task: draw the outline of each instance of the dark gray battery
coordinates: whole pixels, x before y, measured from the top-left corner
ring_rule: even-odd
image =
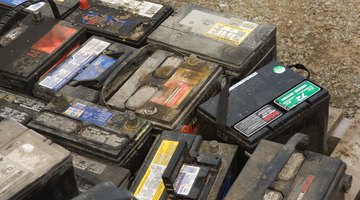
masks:
[[[73,52],[62,62],[52,69],[36,83],[33,90],[33,94],[38,97],[49,101],[54,97],[57,92],[59,92],[65,95],[82,99],[92,102],[97,103],[100,97],[100,89],[107,78],[116,68],[130,56],[135,49],[131,47],[102,38],[94,36]]]
[[[199,59],[195,55],[185,56],[166,47],[154,45],[149,45],[140,50],[140,52],[129,61],[124,69],[137,69],[125,83],[128,74],[124,73],[115,74],[112,80],[104,86],[105,95],[110,96],[107,104],[115,109],[122,110],[130,110],[135,112],[140,116],[150,121],[158,127],[169,129],[173,129],[179,125],[188,116],[199,102],[204,99],[210,94],[212,95],[215,91],[220,89],[221,85],[227,82],[222,75],[222,70],[217,64]],[[111,92],[115,94],[111,96]]]
[[[206,138],[210,138],[215,134],[225,141],[238,144],[247,151],[252,152],[261,139],[265,138],[276,142],[285,143],[296,132],[301,131],[310,136],[310,150],[318,152],[327,152],[327,128],[329,100],[329,94],[327,90],[312,82],[303,77],[289,68],[283,66],[275,61],[273,61],[232,86],[229,89],[228,95],[217,95],[199,106],[198,113],[200,121],[200,125],[198,132]]]
[[[98,184],[87,192],[83,193],[76,197],[71,200],[127,200],[136,199],[128,190],[124,189],[119,189],[113,184],[109,181],[105,181]]]
[[[27,199],[31,200],[44,199],[51,199],[58,200],[69,199],[77,195],[78,191],[75,179],[73,166],[72,165],[70,152],[42,136],[20,124],[11,120],[2,120],[0,124],[0,199]]]
[[[78,7],[80,1],[76,0],[53,0],[57,7],[58,8],[61,19],[63,19],[67,16],[74,10]],[[55,17],[48,2],[44,1],[46,2],[40,2],[36,4],[34,4],[28,7],[24,10],[24,15],[28,13],[36,11],[41,11],[42,15],[50,17]],[[0,0],[0,7],[2,7],[7,10],[9,10],[14,7],[26,1],[27,0]]]
[[[147,148],[151,145],[151,140],[150,135],[151,125],[146,121],[136,117],[133,113],[127,112],[123,113],[118,111],[111,110],[105,107],[101,106],[81,100],[60,95],[59,97],[55,97],[46,107],[44,111],[35,119],[29,122],[28,126],[36,130],[65,147],[70,149],[75,152],[95,158],[115,162],[120,165],[132,170],[137,170],[136,166],[140,166],[143,158],[145,157]]]
[[[225,199],[261,200],[261,199],[278,200],[284,199],[293,200],[311,199],[312,200],[344,200],[344,192],[348,191],[351,187],[352,177],[345,174],[346,164],[340,160],[305,150],[309,140],[308,136],[301,134],[296,134],[284,145],[265,140],[262,140],[244,167],[227,194]]]
[[[66,18],[67,21],[85,26],[90,34],[101,36],[123,43],[127,44],[131,46],[140,47],[144,45],[149,34],[169,15],[173,12],[172,8],[168,6],[150,2],[148,1],[126,0],[89,0],[90,8],[77,8],[72,14]]]
[[[258,24],[230,15],[218,12],[192,4],[184,4],[157,28],[148,38],[149,43],[158,43],[166,45],[183,52],[193,53],[200,56],[205,59],[218,63],[223,67],[226,73],[238,78],[245,77],[246,75],[276,58],[276,27],[269,24]]]
[[[30,120],[35,118],[41,113],[38,113],[46,107],[45,103],[38,99],[29,96],[11,92],[3,88],[0,88],[0,116],[4,118],[9,118],[23,124],[25,124],[30,121]]]
[[[97,184],[104,181],[109,181],[117,187],[122,188],[127,188],[129,184],[130,172],[126,169],[114,164],[96,160],[83,156],[73,153],[72,155],[73,159],[73,163],[75,171],[75,174],[78,186],[80,192],[85,192],[92,188]]]
[[[132,183],[131,190],[138,199],[221,199],[226,191],[226,187],[230,182],[231,176],[236,174],[237,166],[237,146],[216,142],[218,141],[203,141],[201,136],[195,135],[172,132],[165,132],[158,136],[150,150],[140,170]]]
[[[29,15],[20,21],[3,35],[0,36],[0,85],[3,87],[9,88],[30,94],[34,84],[38,81],[42,74],[51,68],[62,57],[67,53],[73,49],[76,44],[85,41],[85,29],[79,26],[45,16],[40,22],[34,22],[32,16]],[[7,28],[2,27],[1,32]]]

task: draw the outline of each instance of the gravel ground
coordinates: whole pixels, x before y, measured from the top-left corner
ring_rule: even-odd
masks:
[[[331,106],[344,109],[346,116],[352,118],[360,109],[360,69],[358,66],[360,62],[359,52],[360,44],[360,2],[356,0],[307,0],[303,1],[297,0],[229,0],[225,1],[213,0],[174,1],[166,0],[153,0],[156,2],[168,4],[174,7],[175,9],[185,3],[192,3],[200,5],[223,12],[232,14],[261,23],[272,23],[278,27],[277,40],[278,60],[285,64],[290,64],[301,63],[307,66],[312,72],[311,79],[329,90],[331,95]]]

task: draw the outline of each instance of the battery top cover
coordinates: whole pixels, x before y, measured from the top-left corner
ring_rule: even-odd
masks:
[[[56,189],[46,191],[42,190],[42,197],[46,199],[70,199],[73,195],[68,196],[69,192],[75,191],[75,196],[77,191],[74,174],[67,179],[57,179],[63,182],[54,182],[59,176],[68,176],[67,169],[73,170],[71,162],[70,152],[56,144],[48,140],[44,137],[16,122],[11,120],[4,120],[0,122],[0,199],[23,199],[29,195],[36,199],[36,194],[44,187],[48,189],[56,187]],[[75,190],[71,189],[71,182],[66,181],[72,179]],[[66,186],[59,187],[57,184],[66,184]],[[47,181],[52,178],[51,184]],[[51,195],[56,193],[57,198]],[[62,188],[65,188],[66,193]]]
[[[172,12],[172,7],[167,6],[146,1],[128,0],[89,0],[90,8],[84,10],[79,8],[74,11],[71,15],[66,18],[67,21],[85,26],[91,34],[107,37],[107,38],[138,47],[142,46],[146,40],[148,35]]]
[[[283,66],[277,62],[273,61],[240,81],[229,88],[229,95],[227,101],[228,108],[226,112],[225,128],[222,131],[224,135],[233,139],[244,147],[251,148],[263,138],[270,137],[270,133],[277,135],[279,129],[286,126],[298,116],[311,108],[319,102],[327,102],[322,100],[329,99],[328,91],[306,79],[291,69]],[[218,108],[226,101],[220,101],[220,95],[217,95],[199,106],[199,113],[200,117],[214,124],[218,116]],[[326,118],[326,114],[321,118]]]
[[[82,42],[78,40],[83,36],[84,28],[69,23],[44,16],[44,19],[38,23],[33,22],[31,14],[22,20],[15,26],[6,33],[0,37],[0,85],[6,87],[27,92],[29,93],[34,83],[45,71],[51,67],[64,55],[71,50],[75,42]]]
[[[166,50],[161,49],[155,45],[144,47],[135,58],[127,63],[127,68],[138,69],[115,93],[108,101],[108,105],[115,109],[124,110],[131,110],[147,119],[159,127],[170,129],[175,128],[180,122],[186,118],[196,105],[210,90],[220,78],[222,70],[217,64],[199,59],[194,56],[188,57],[165,48]]]
[[[222,64],[228,74],[236,76],[243,74],[245,75],[257,67],[264,57],[273,49],[275,50],[275,45],[276,27],[269,24],[258,24],[230,15],[218,12],[191,4],[184,4],[157,28],[149,37],[149,42],[154,43],[161,43],[172,47],[181,51],[190,52],[201,56],[212,61],[217,62]]]

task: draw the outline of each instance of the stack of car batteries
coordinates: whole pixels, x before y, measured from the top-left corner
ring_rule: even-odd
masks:
[[[131,110],[159,127],[167,129],[174,129],[185,119],[205,96],[213,94],[219,88],[215,85],[221,85],[222,77],[222,70],[217,64],[197,58],[195,55],[184,56],[184,55],[168,48],[155,45],[148,45],[139,52],[124,68],[137,68],[137,71],[124,83],[122,74],[115,76],[113,80],[106,85],[104,89],[106,94],[112,94],[108,91],[115,91],[106,103],[114,109],[121,110]]]
[[[67,21],[85,26],[90,34],[104,36],[110,39],[128,44],[137,47],[143,46],[148,36],[172,11],[171,7],[146,1],[128,0],[121,0],[117,1],[111,0],[88,0],[89,6],[80,7],[74,11],[71,15],[66,18]]]
[[[306,147],[309,140],[307,136],[302,134],[296,134],[288,141],[286,145],[283,145],[265,140],[261,141],[253,154],[250,158],[232,186],[225,199],[231,200],[236,199],[250,200],[255,199],[267,199],[271,200],[290,199],[344,199],[344,192],[348,191],[351,186],[352,177],[345,174],[346,167],[345,163],[340,160],[309,151],[306,151]]]
[[[93,36],[87,40],[84,44],[73,52],[65,59],[52,69],[40,79],[38,83],[35,84],[33,92],[34,95],[45,100],[51,100],[57,92],[70,96],[76,97],[93,102],[98,102],[100,98],[100,89],[108,76],[110,74],[129,56],[130,56],[135,49],[122,44],[118,43],[99,37]]]
[[[237,78],[242,78],[249,73],[276,58],[276,27],[268,24],[258,24],[233,16],[221,13],[194,5],[185,4],[166,20],[149,36],[149,42],[154,43],[160,43],[178,50],[184,52],[196,54],[205,59],[218,63],[224,68],[226,73]]]
[[[198,131],[206,138],[211,138],[216,135],[225,141],[239,144],[244,149],[250,152],[254,150],[260,139],[265,138],[284,143],[296,132],[301,131],[310,137],[310,149],[319,152],[327,152],[327,124],[328,118],[329,96],[328,91],[306,79],[290,69],[281,65],[278,62],[274,61],[265,66],[229,88],[228,95],[218,95],[201,104],[198,109],[201,126]]]
[[[157,137],[135,179],[130,189],[138,199],[166,199],[170,198],[177,199],[181,198],[188,199],[220,199],[225,192],[226,186],[231,180],[231,176],[236,174],[237,146],[216,142],[218,141],[203,141],[201,136],[171,132],[166,132]]]
[[[327,152],[327,126],[329,95],[325,89],[300,75],[295,71],[275,61],[276,55],[276,27],[269,24],[260,24],[186,3],[173,13],[172,7],[146,1],[130,0],[51,0],[46,2],[17,0],[0,0],[0,30],[0,199],[71,199],[77,195],[76,199],[225,199],[307,199],[342,199],[344,190],[351,186],[351,178],[343,173],[346,167],[343,162],[318,154]],[[308,149],[317,153],[303,150],[308,137]],[[38,132],[41,136],[28,129],[24,125]],[[306,136],[294,134],[302,131]]]
[[[0,199],[53,199],[57,200],[70,199],[78,194],[74,174],[74,170],[72,167],[70,152],[40,135],[35,132],[12,120],[2,120],[0,124]]]

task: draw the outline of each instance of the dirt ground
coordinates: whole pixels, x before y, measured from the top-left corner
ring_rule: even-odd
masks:
[[[270,23],[278,26],[277,35],[277,40],[278,60],[284,64],[290,64],[301,63],[307,66],[312,72],[311,79],[329,90],[331,95],[331,105],[338,108],[344,109],[346,117],[353,117],[360,109],[360,66],[358,66],[360,62],[360,23],[360,2],[355,0],[247,0],[227,0],[223,1],[215,0],[181,0],[177,1],[163,0],[153,0],[155,1],[173,6],[175,9],[185,3],[192,3],[200,5],[223,12],[233,14],[260,23]]]

